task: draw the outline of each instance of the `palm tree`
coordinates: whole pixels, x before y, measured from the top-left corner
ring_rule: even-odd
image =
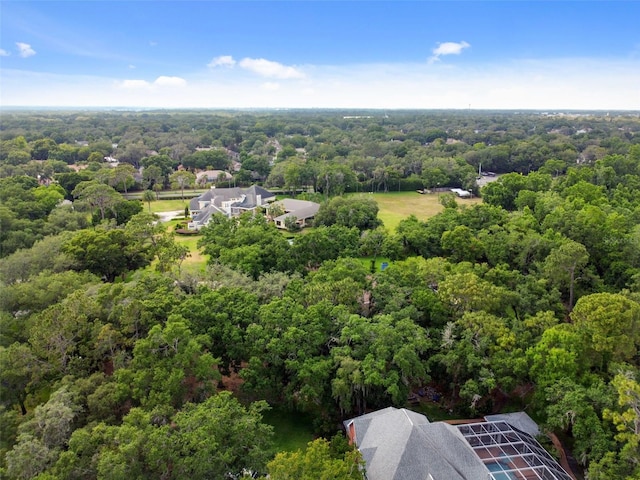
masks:
[[[147,202],[148,204],[149,212],[151,212],[151,210],[150,205],[151,201],[155,200],[156,195],[153,191],[149,190],[145,190],[142,194],[142,200]]]

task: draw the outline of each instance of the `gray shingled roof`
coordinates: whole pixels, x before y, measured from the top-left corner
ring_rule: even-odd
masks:
[[[284,199],[275,203],[282,205],[282,206],[286,213],[273,219],[276,221],[284,221],[286,217],[294,216],[298,219],[308,219],[315,216],[320,208],[320,204],[314,202],[295,199]]]
[[[390,407],[343,422],[347,431],[362,453],[368,480],[504,480],[508,478],[520,478],[552,480],[572,480],[551,455],[545,451],[530,433],[538,432],[538,426],[525,412],[487,416],[484,421],[453,426],[443,422],[430,423],[425,416],[409,410]]]
[[[213,214],[220,213],[225,214],[225,212],[214,205],[209,205],[202,210],[197,214],[193,216],[192,221],[202,224],[206,223],[210,218]]]
[[[391,407],[344,422],[346,427],[353,421],[356,435],[356,442],[366,464],[367,480],[435,480],[484,480],[489,478],[489,472],[456,428],[440,422],[431,424],[425,416],[409,410]]]
[[[200,206],[200,202],[208,202],[219,207],[225,202],[233,198],[240,198],[244,196],[243,201],[236,204],[237,207],[249,209],[257,207],[257,196],[260,195],[263,201],[270,199],[275,198],[275,194],[259,186],[254,185],[247,188],[234,187],[230,188],[212,188],[201,195],[190,200],[189,208],[193,211],[197,211],[201,210]]]
[[[488,415],[483,418],[488,422],[501,421],[506,422],[512,426],[534,437],[540,436],[540,431],[537,424],[529,415],[524,412],[515,412],[511,413]]]

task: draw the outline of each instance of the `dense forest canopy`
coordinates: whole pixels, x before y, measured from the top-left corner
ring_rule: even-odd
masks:
[[[0,474],[14,479],[223,478],[270,474],[274,480],[313,464],[326,469],[327,478],[357,478],[358,456],[337,439],[316,441],[303,452],[277,452],[272,445],[273,428],[262,419],[268,405],[307,414],[318,436],[332,437],[343,419],[390,405],[405,406],[413,391],[428,386],[438,391],[440,414],[471,417],[491,412],[525,410],[547,430],[560,436],[591,480],[628,480],[640,477],[640,116],[629,112],[576,112],[572,113],[443,111],[259,111],[29,112],[3,112],[0,135]],[[195,272],[180,269],[189,250],[148,210],[160,195],[172,189],[177,199],[194,188],[210,186],[197,175],[206,170],[226,172],[212,181],[219,186],[262,184],[282,193],[323,202],[312,229],[284,235],[266,215],[217,216],[201,231],[197,241],[208,266]],[[417,191],[441,191],[442,212],[425,220],[411,214],[390,230],[378,217],[378,204],[363,192]],[[471,206],[443,190],[465,188],[484,200]],[[384,258],[389,267],[379,270],[375,259]]]

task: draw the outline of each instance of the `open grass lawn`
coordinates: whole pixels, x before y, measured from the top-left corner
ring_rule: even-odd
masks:
[[[184,245],[189,249],[190,255],[183,262],[181,266],[182,271],[193,273],[204,271],[208,259],[207,255],[204,255],[198,247],[197,243],[203,236],[199,234],[195,235],[184,235],[176,234],[174,238],[177,244]],[[184,222],[184,219],[175,219],[164,223],[169,231],[174,231],[177,225]]]
[[[387,266],[391,264],[391,260],[389,258],[381,257],[380,256],[376,258],[375,265],[375,272],[380,272],[382,268],[381,268],[383,263],[387,263]],[[371,263],[374,257],[358,257],[357,259],[368,269],[372,268],[371,267]]]
[[[308,442],[312,441],[314,438],[311,419],[305,415],[300,413],[286,411],[276,408],[263,413],[263,418],[264,422],[274,427],[274,447],[277,452],[283,451],[292,452],[300,449],[304,450]]]
[[[392,233],[401,221],[412,214],[421,220],[425,220],[441,212],[443,209],[439,202],[439,195],[435,193],[431,194],[420,194],[416,192],[411,191],[407,192],[396,192],[365,194],[360,195],[369,195],[375,199],[379,207],[379,212],[378,216],[383,222],[385,227]],[[482,203],[481,198],[475,198],[471,199],[457,199],[458,205],[462,206]]]
[[[182,196],[182,192],[179,190],[165,190],[158,192],[159,199],[180,199]],[[184,196],[187,201],[196,196],[198,196],[207,191],[209,189],[184,189]],[[143,194],[142,190],[135,192],[131,192],[122,195],[127,199],[141,199]]]
[[[208,257],[205,255],[198,249],[197,244],[202,236],[200,235],[187,236],[181,235],[176,235],[175,238],[176,243],[187,246],[189,248],[190,256],[185,259],[180,267],[182,271],[194,273],[204,271]]]
[[[175,242],[178,244],[187,246],[190,255],[183,261],[180,268],[182,272],[185,272],[195,274],[204,271],[206,267],[208,256],[203,254],[197,246],[197,242],[202,237],[199,235],[189,236],[175,235]],[[157,259],[147,268],[154,269],[157,262]]]
[[[189,205],[189,199],[185,199],[184,201],[180,199],[166,200],[161,199],[159,200],[155,200],[150,203],[152,213],[160,212],[173,211],[184,211],[185,207]],[[144,204],[144,210],[148,212],[148,206],[147,202],[143,202]]]

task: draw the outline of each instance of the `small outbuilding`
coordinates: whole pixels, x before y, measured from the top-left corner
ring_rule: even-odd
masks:
[[[295,217],[297,224],[302,228],[307,226],[308,222],[314,218],[320,208],[320,204],[313,202],[304,200],[292,199],[284,199],[273,204],[275,205],[281,206],[285,213],[273,219],[277,227],[282,229],[286,229],[286,219],[289,217]]]

